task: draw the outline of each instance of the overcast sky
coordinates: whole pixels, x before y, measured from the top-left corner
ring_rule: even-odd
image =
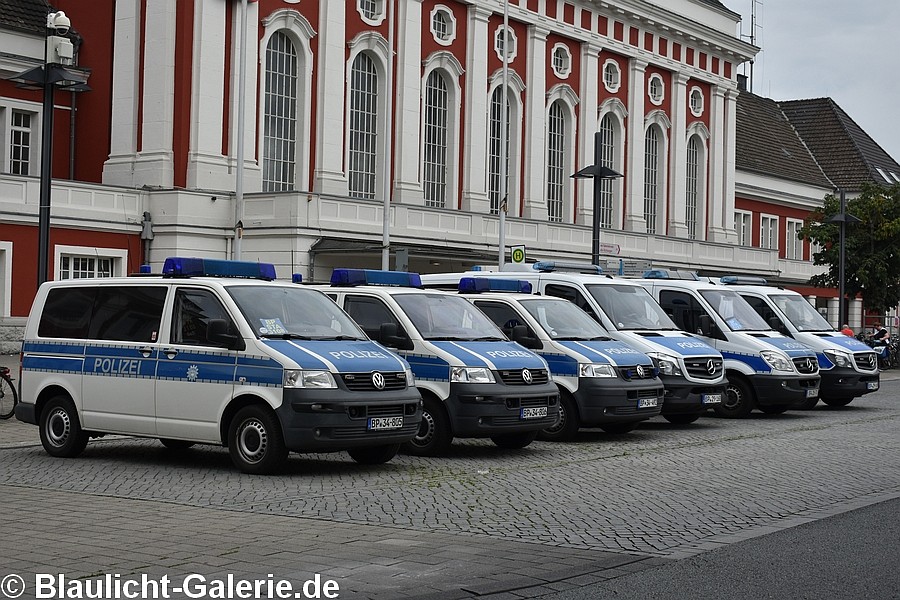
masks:
[[[899,163],[900,159],[900,72],[900,0],[757,0],[757,35],[755,43],[761,50],[756,59],[753,76],[753,93],[776,100],[830,97]],[[727,7],[743,16],[742,29],[745,39],[749,40],[753,0],[721,0]]]

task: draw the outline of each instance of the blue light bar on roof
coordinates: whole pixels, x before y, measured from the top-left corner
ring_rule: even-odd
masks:
[[[728,285],[759,285],[763,286],[768,285],[767,279],[755,276],[724,276],[720,278],[720,283]]]
[[[528,281],[509,279],[474,277],[464,277],[460,279],[458,288],[460,293],[499,292],[507,292],[532,294],[532,284]]]
[[[375,285],[399,287],[409,287],[422,288],[422,283],[419,274],[402,271],[390,271],[359,269],[334,269],[331,279],[332,286],[348,286]]]
[[[585,273],[594,274],[603,274],[601,266],[589,263],[554,261],[539,261],[532,264],[532,268],[538,271],[545,272],[564,271]]]
[[[672,279],[689,280],[698,281],[699,279],[698,275],[691,271],[687,271],[664,269],[653,269],[643,272],[643,278],[648,279]]]
[[[275,268],[273,264],[256,262],[201,258],[175,257],[170,257],[165,260],[162,272],[163,276],[174,277],[208,276],[213,277],[250,278],[256,279],[272,280],[276,278]]]

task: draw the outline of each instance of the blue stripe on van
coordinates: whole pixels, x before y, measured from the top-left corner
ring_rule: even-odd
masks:
[[[85,344],[82,342],[46,342],[26,341],[23,345],[23,352],[29,352],[49,354],[72,355],[83,356],[85,351]]]
[[[549,353],[539,353],[541,357],[545,359],[549,366],[551,374],[555,376],[572,376],[577,377],[578,373],[578,360],[571,356],[563,354]],[[596,362],[608,362],[599,360]]]
[[[515,342],[493,341],[488,342],[466,341],[453,342],[445,341],[430,341],[429,343],[459,360],[463,366],[488,366],[488,360],[498,369],[540,369],[545,368],[543,361],[536,355]]]
[[[745,363],[757,373],[768,374],[772,372],[771,368],[759,354],[747,354],[728,351],[722,351],[722,356],[726,359],[734,360]]]
[[[449,363],[445,360],[436,356],[416,354],[409,353],[409,354],[404,353],[404,358],[408,361],[416,379],[436,381],[449,381]]]

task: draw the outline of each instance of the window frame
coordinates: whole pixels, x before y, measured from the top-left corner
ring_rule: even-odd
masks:
[[[64,258],[78,258],[109,259],[111,268],[109,277],[120,277],[126,275],[128,251],[124,249],[61,245],[54,245],[54,280],[82,279],[73,277],[63,277],[62,264]]]
[[[792,260],[804,260],[804,240],[796,236],[802,228],[804,223],[802,220],[791,218],[786,218],[785,259]]]
[[[602,78],[604,86],[607,92],[612,93],[617,93],[621,87],[621,81],[622,77],[621,72],[621,67],[616,60],[609,58],[604,63],[602,73]],[[607,73],[610,68],[614,69],[615,73],[615,80],[611,83],[607,77]]]
[[[779,238],[779,219],[777,215],[767,214],[760,214],[759,225],[759,249],[779,250],[778,242]],[[768,228],[767,224],[772,224]],[[774,245],[769,245],[774,242]]]
[[[452,10],[444,4],[436,4],[429,15],[429,28],[435,42],[442,46],[451,46],[456,39],[458,28],[457,20]],[[435,27],[435,20],[439,12],[447,17],[448,32],[445,37],[441,37],[438,33]]]
[[[567,45],[558,41],[552,48],[550,56],[551,67],[555,75],[562,80],[568,79],[572,71],[573,61],[571,51]],[[557,64],[557,58],[561,59],[562,64]]]
[[[735,209],[734,214],[734,225],[737,238],[737,245],[748,247],[752,247],[752,220],[753,212]],[[740,230],[738,227],[738,219],[740,219]]]
[[[652,73],[647,80],[647,95],[651,103],[656,106],[661,106],[665,98],[665,83],[661,75],[657,73]],[[658,85],[658,94],[654,93],[655,89]]]

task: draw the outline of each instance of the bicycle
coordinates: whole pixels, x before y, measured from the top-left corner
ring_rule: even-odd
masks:
[[[10,375],[10,370],[8,367],[0,366],[0,419],[4,420],[10,418],[14,413],[15,406],[18,402],[18,397],[17,392]]]

